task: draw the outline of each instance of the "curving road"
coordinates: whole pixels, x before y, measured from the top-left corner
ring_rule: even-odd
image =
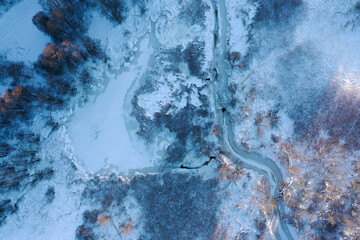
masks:
[[[274,161],[268,158],[265,158],[260,154],[253,152],[248,152],[241,148],[236,144],[231,121],[227,112],[223,112],[222,108],[227,106],[229,101],[228,90],[228,75],[225,69],[230,69],[229,65],[226,59],[227,47],[227,30],[229,26],[226,16],[226,8],[224,0],[212,0],[213,7],[215,15],[215,19],[214,28],[213,69],[211,73],[212,98],[212,103],[215,115],[215,124],[219,126],[222,133],[222,137],[219,137],[217,144],[219,148],[225,149],[232,154],[233,157],[240,160],[245,168],[251,169],[266,177],[269,182],[271,187],[270,192],[276,201],[278,206],[274,210],[275,218],[271,220],[271,226],[277,239],[294,239],[290,231],[287,223],[281,220],[283,215],[285,214],[284,206],[279,196],[280,185],[283,181],[283,176],[281,170]]]

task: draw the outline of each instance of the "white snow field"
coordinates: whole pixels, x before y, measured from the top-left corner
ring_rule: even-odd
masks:
[[[127,128],[134,128],[131,123],[127,126],[127,119],[130,115],[128,101],[126,101],[126,97],[132,86],[143,75],[145,71],[152,52],[148,38],[144,38],[140,43],[140,53],[137,59],[127,67],[123,67],[115,71],[105,71],[103,76],[108,82],[105,91],[97,96],[92,103],[88,103],[83,107],[76,109],[75,113],[68,125],[69,134],[73,144],[76,156],[84,165],[87,170],[92,173],[107,169],[116,170],[122,173],[128,174],[130,169],[142,169],[154,166],[151,156],[142,144],[134,139],[130,135]]]
[[[38,57],[42,52],[47,43],[50,42],[50,38],[36,28],[32,21],[32,17],[38,12],[42,10],[37,0],[24,0],[14,6],[0,17],[0,53],[5,53],[8,60],[17,61],[23,61],[26,63],[36,61]]]

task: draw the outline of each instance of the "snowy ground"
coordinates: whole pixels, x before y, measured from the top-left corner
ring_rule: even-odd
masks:
[[[297,25],[282,35],[293,36],[282,47],[258,49],[256,39],[237,46],[233,42],[239,43],[244,39],[248,39],[254,30],[254,15],[253,6],[248,4],[238,6],[235,1],[227,1],[228,11],[228,19],[231,26],[230,32],[234,31],[232,25],[243,25],[245,30],[228,36],[230,50],[234,52],[238,51],[240,55],[233,56],[230,60],[234,65],[228,80],[238,87],[235,94],[236,110],[238,116],[233,119],[236,123],[234,129],[238,144],[251,149],[256,149],[266,156],[276,158],[272,151],[274,137],[284,140],[293,138],[312,121],[311,117],[320,105],[321,98],[333,82],[352,89],[357,89],[357,82],[356,78],[359,70],[354,65],[358,60],[359,47],[355,43],[360,36],[358,32],[352,29],[353,23],[350,19],[354,16],[353,3],[343,5],[331,4],[326,8],[318,1],[305,1],[300,8],[305,10],[304,17],[300,20],[294,17],[290,19],[291,23]],[[261,39],[265,35],[269,38],[283,27],[279,24],[278,30],[272,26],[267,28],[259,26],[257,37]],[[259,53],[258,57],[247,59],[248,54],[252,55],[255,48]]]
[[[337,230],[351,237],[358,236],[355,230],[349,231],[342,228],[334,227],[334,234],[323,230],[324,226],[336,222],[343,225],[342,220],[329,219],[321,215],[323,211],[330,211],[332,215],[338,214],[330,205],[321,205],[322,201],[317,189],[321,188],[321,181],[325,181],[329,178],[343,180],[328,183],[327,195],[339,188],[336,196],[345,198],[342,204],[346,205],[355,200],[350,187],[345,190],[346,186],[353,184],[353,176],[357,175],[357,155],[358,143],[355,149],[344,149],[350,135],[357,136],[352,127],[358,123],[359,100],[358,67],[353,66],[359,61],[359,46],[355,44],[360,36],[357,26],[358,20],[358,5],[355,0],[342,4],[333,2],[327,3],[320,1],[300,1],[290,7],[291,1],[287,1],[279,5],[274,21],[262,21],[269,9],[266,3],[260,4],[256,16],[246,4],[241,8],[235,5],[235,1],[228,1],[228,19],[231,25],[236,23],[246,27],[240,36],[233,34],[228,36],[230,50],[242,53],[230,55],[229,61],[233,65],[228,83],[233,83],[231,90],[234,98],[232,104],[235,116],[232,120],[235,135],[238,146],[249,151],[256,151],[274,160],[280,168],[290,184],[287,202],[298,215],[300,219],[322,219],[323,223],[312,224],[312,220],[294,220],[305,224],[306,227],[298,232],[300,238],[307,239],[323,231],[325,238],[332,238]],[[293,196],[298,196],[299,201],[310,203],[312,199],[320,205],[316,210],[311,207],[301,206],[304,210],[299,210]],[[343,170],[334,171],[331,166],[336,166],[340,154],[343,161]],[[305,190],[300,187],[294,187],[295,183],[302,185],[301,181],[310,181],[313,185]],[[246,45],[238,46],[232,44],[244,38],[248,39]],[[337,132],[338,136],[330,133],[348,123],[350,127]],[[339,112],[352,104],[357,105],[349,113]],[[323,153],[324,141],[340,142],[337,144],[327,144],[327,151]],[[334,100],[329,99],[332,91],[340,93]],[[332,108],[336,108],[336,104],[340,104],[335,118]],[[357,225],[358,219],[352,219],[351,224]],[[306,191],[309,195],[303,198],[299,197]],[[328,101],[335,101],[328,106]],[[321,158],[321,164],[316,163]],[[346,100],[351,96],[352,101]],[[342,119],[340,123],[335,119]],[[326,127],[328,123],[332,127]],[[300,176],[305,176],[306,180]]]
[[[161,165],[169,144],[176,144],[178,132],[168,122],[164,122],[165,127],[153,123],[169,116],[177,117],[185,114],[183,121],[191,121],[201,125],[203,120],[198,120],[195,112],[187,112],[189,107],[204,108],[204,96],[209,96],[210,92],[203,79],[208,75],[201,76],[203,71],[210,71],[213,45],[212,39],[213,15],[212,11],[206,11],[205,24],[192,26],[189,32],[186,28],[188,23],[180,21],[182,12],[177,9],[171,9],[171,14],[163,14],[152,23],[148,33],[143,36],[138,49],[134,48],[135,57],[123,67],[113,70],[106,69],[102,75],[106,80],[105,90],[98,94],[93,100],[74,110],[74,116],[69,120],[68,127],[75,154],[90,173],[115,170],[126,175],[135,168],[144,173],[148,172],[147,167]],[[173,171],[171,175],[165,172],[135,176],[129,180],[119,180],[114,176],[91,180],[90,189],[107,188],[108,180],[117,181],[124,186],[113,186],[114,191],[108,199],[117,199],[117,203],[125,207],[120,212],[113,201],[105,205],[103,197],[91,194],[91,190],[86,191],[96,204],[90,205],[85,198],[84,203],[92,214],[98,218],[110,220],[113,224],[109,225],[106,230],[87,220],[78,228],[104,238],[120,234],[127,239],[150,238],[154,233],[161,239],[175,239],[181,236],[187,236],[191,232],[197,232],[202,240],[213,234],[215,238],[220,239],[225,235],[236,237],[242,233],[255,236],[258,232],[255,221],[272,217],[262,215],[261,205],[268,201],[264,195],[252,200],[251,191],[244,190],[261,184],[261,176],[250,172],[247,177],[242,175],[232,183],[225,176],[218,176],[217,169],[219,163],[213,162],[207,166],[196,170]],[[184,179],[184,189],[178,191],[158,190],[163,188],[167,189],[178,182],[178,176],[191,176],[200,186],[219,178],[224,186],[231,185],[232,187],[222,189],[220,192],[207,193],[205,189],[195,199],[187,193],[194,187]],[[116,52],[121,51],[121,47],[114,48],[115,44],[110,44],[119,34],[120,29],[111,28],[97,17],[94,21],[95,25],[89,31],[92,36],[99,36],[97,29],[107,38],[101,38],[113,58],[111,62],[113,69],[119,62]],[[167,214],[177,215],[191,207],[183,205],[192,203],[202,217],[188,217],[184,223],[181,215],[173,219],[169,227],[182,225],[183,227],[175,231],[176,237],[169,237],[167,229],[160,230],[163,223],[161,219],[168,218]],[[149,125],[141,125],[150,129],[149,138],[138,139],[139,135],[135,133],[139,127],[134,118],[129,115],[134,101],[132,95],[136,96],[137,107],[134,113],[138,122],[140,118],[148,121]],[[219,213],[209,212],[209,206],[203,205],[203,194],[225,196],[226,201],[214,202],[212,207],[219,208]],[[189,151],[181,162],[189,166],[200,166],[209,156],[199,158],[197,152]],[[164,203],[160,209],[156,209],[158,204],[138,195],[152,196],[152,191],[139,189],[152,189],[164,196],[156,201],[170,201],[171,207]],[[194,67],[195,63],[189,62],[187,54],[204,54],[203,66]],[[226,232],[216,231],[229,223],[234,226]],[[204,49],[199,53],[193,48],[193,43]],[[123,191],[129,191],[126,196],[116,197]],[[194,115],[193,120],[186,118],[189,113]],[[172,203],[179,192],[184,192],[178,196],[179,200]],[[171,5],[163,5],[163,13]],[[210,225],[205,226],[197,221],[210,223]],[[223,219],[213,226],[215,219]],[[249,205],[253,200],[257,204],[253,206]],[[191,144],[184,149],[193,149]],[[159,172],[154,168],[149,168],[153,172]],[[152,229],[155,223],[159,229]],[[180,131],[193,131],[185,128]],[[209,2],[207,10],[212,6]],[[155,141],[149,140],[155,136]],[[154,209],[159,212],[154,215]],[[184,123],[185,127],[192,126]],[[225,174],[238,174],[230,172]],[[126,190],[128,185],[131,190]],[[149,220],[149,214],[153,215]],[[270,225],[265,221],[264,225]]]
[[[137,133],[144,123],[135,123],[140,119],[134,119],[132,114],[155,122],[154,116],[162,112],[164,108],[171,106],[166,115],[180,115],[182,110],[189,104],[196,108],[201,107],[203,103],[199,99],[200,94],[204,96],[208,94],[200,75],[209,68],[208,64],[211,60],[212,38],[207,37],[211,34],[213,20],[209,5],[203,5],[206,9],[199,9],[203,19],[198,20],[189,14],[190,6],[164,4],[160,10],[157,2],[153,2],[149,7],[151,13],[163,12],[155,18],[153,14],[139,23],[136,11],[120,26],[115,26],[106,19],[95,13],[92,18],[89,30],[90,36],[101,40],[110,58],[110,67],[96,74],[105,82],[105,89],[86,105],[75,110],[74,116],[68,123],[70,136],[74,144],[74,152],[90,172],[96,172],[103,168],[115,170],[125,173],[130,169],[142,169],[146,171],[151,167],[158,164],[169,146],[174,140],[174,134],[173,129],[166,128],[150,129],[148,133],[153,135],[152,139],[145,137],[140,141]],[[134,96],[138,98],[138,110],[133,109]],[[199,63],[204,66],[197,66],[197,54],[204,59]],[[178,26],[182,26],[180,31],[174,31]],[[192,18],[189,23],[184,17]],[[188,160],[196,163],[196,158]],[[191,31],[186,30],[190,23]],[[173,64],[177,68],[169,69]],[[153,82],[149,82],[149,78],[154,78]],[[143,141],[147,142],[147,146],[143,146]],[[137,115],[139,108],[141,116]],[[180,64],[177,58],[182,59]]]
[[[6,198],[18,199],[19,209],[11,215],[0,229],[0,239],[262,239],[308,239],[307,232],[317,233],[317,225],[305,218],[317,219],[317,214],[330,212],[339,206],[350,211],[355,205],[354,195],[346,192],[357,184],[358,151],[347,154],[343,139],[331,152],[327,147],[332,144],[329,134],[324,131],[313,142],[305,143],[309,135],[304,133],[313,120],[321,117],[315,114],[322,104],[321,100],[333,86],[358,100],[360,71],[357,64],[360,55],[358,26],[359,14],[354,0],[346,4],[317,1],[284,1],[274,10],[272,1],[222,0],[161,0],[137,2],[128,0],[125,21],[120,24],[108,20],[95,9],[91,10],[87,35],[99,40],[109,58],[106,63],[93,61],[85,63],[96,82],[89,96],[78,94],[71,99],[69,109],[50,112],[57,125],[51,129],[44,119],[49,117],[45,111],[36,115],[30,128],[41,136],[42,143],[39,155],[43,160],[40,167],[53,167],[54,176],[24,190],[24,195],[19,198],[17,191],[10,192]],[[0,16],[0,51],[6,54],[7,59],[32,64],[50,40],[33,25],[31,19],[41,8],[36,0],[23,0]],[[294,229],[299,220],[292,216],[300,217],[305,230]],[[333,222],[319,222],[328,228]],[[357,119],[349,132],[356,130]],[[322,199],[328,203],[321,205]]]
[[[22,239],[25,235],[30,239],[74,239],[79,232],[88,230],[100,238],[115,238],[119,235],[128,239],[151,238],[157,236],[164,239],[192,238],[195,232],[201,240],[212,236],[221,240],[225,235],[234,236],[244,233],[253,236],[262,232],[257,224],[260,218],[265,227],[270,220],[271,214],[263,216],[262,205],[268,201],[267,196],[262,194],[254,197],[251,189],[263,184],[261,176],[251,171],[245,173],[232,163],[215,160],[196,170],[183,169],[164,171],[158,168],[166,162],[171,169],[181,165],[199,166],[219,151],[214,146],[214,139],[209,86],[205,81],[212,68],[214,40],[213,34],[214,22],[213,4],[209,1],[203,2],[194,9],[191,2],[173,4],[170,0],[161,6],[156,2],[149,5],[151,17],[141,22],[134,11],[121,26],[116,26],[94,12],[88,33],[92,38],[100,39],[110,58],[109,65],[96,66],[92,72],[103,87],[95,89],[96,94],[83,103],[81,97],[69,112],[53,112],[53,117],[66,124],[51,134],[44,144],[43,156],[51,156],[51,162],[57,171],[53,179],[45,181],[38,185],[22,200],[20,209],[1,230],[1,234],[13,239]],[[149,133],[152,140],[138,134],[142,122],[137,122],[143,117],[152,124]],[[50,187],[54,188],[54,198],[49,202],[44,196]],[[230,224],[234,226],[224,232],[216,230]],[[134,109],[134,97],[138,97],[138,108]],[[184,151],[184,157],[176,158],[180,151]],[[34,200],[42,204],[31,207]],[[16,230],[22,223],[25,227],[20,231]],[[32,235],[25,234],[33,228]],[[56,148],[57,143],[64,148]],[[144,174],[135,174],[136,170]],[[28,61],[35,61],[35,56]]]
[[[80,212],[83,208],[80,203],[80,198],[84,187],[82,181],[87,178],[82,170],[75,171],[74,158],[70,151],[71,146],[64,126],[62,128],[50,135],[44,134],[47,138],[43,143],[43,149],[41,153],[44,158],[49,159],[57,170],[53,178],[41,182],[34,187],[29,186],[25,191],[25,193],[21,198],[18,211],[7,219],[7,224],[0,229],[0,239],[37,239],[41,240],[50,239],[74,239],[77,225],[81,223],[82,216]],[[47,194],[49,189],[53,189],[53,194]]]
[[[15,4],[11,9],[0,17],[0,52],[7,56],[8,60],[17,61],[23,61],[27,63],[36,61],[38,57],[42,52],[47,43],[50,42],[50,38],[38,30],[32,22],[32,17],[41,10],[41,6],[39,5],[37,0],[24,0],[19,3]]]

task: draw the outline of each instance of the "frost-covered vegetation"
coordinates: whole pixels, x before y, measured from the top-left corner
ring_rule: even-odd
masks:
[[[212,236],[216,223],[216,212],[219,202],[217,194],[217,183],[214,179],[203,181],[200,176],[186,173],[179,173],[174,171],[160,174],[137,175],[130,181],[123,178],[119,177],[114,174],[107,177],[97,177],[89,181],[83,195],[84,202],[93,210],[84,212],[83,217],[84,223],[77,230],[77,239],[102,238],[109,237],[109,232],[104,229],[102,225],[107,225],[115,233],[126,238],[135,239],[152,239],[156,237],[160,239],[176,239],[180,236],[186,237],[197,232],[198,236],[205,239]]]
[[[267,239],[275,238],[322,239],[360,239],[359,196],[360,103],[359,34],[359,1],[337,3],[333,1],[287,0],[176,0],[42,0],[0,1],[0,92],[0,236],[9,239]]]
[[[79,94],[86,94],[85,85],[91,84],[91,78],[84,63],[90,59],[105,61],[105,56],[97,42],[83,35],[86,28],[85,21],[78,21],[84,19],[86,12],[84,2],[65,1],[40,1],[45,12],[40,12],[34,16],[33,20],[39,29],[50,35],[54,42],[47,45],[36,63],[31,67],[27,66],[24,62],[18,62],[8,61],[5,56],[1,58],[1,84],[7,88],[0,98],[1,140],[1,187],[2,197],[1,223],[4,223],[9,214],[14,213],[18,208],[23,194],[40,181],[50,178],[55,173],[52,164],[52,160],[39,154],[43,142],[51,133],[59,128],[60,124],[52,116],[53,112],[61,110],[66,111],[70,105],[70,99]],[[51,191],[47,194],[51,197]]]
[[[133,113],[140,124],[138,134],[149,142],[153,140],[157,133],[158,129],[166,128],[176,136],[175,141],[167,148],[166,162],[171,163],[179,163],[183,161],[187,152],[194,151],[200,156],[203,154],[208,157],[214,150],[214,146],[208,136],[213,123],[211,113],[210,104],[208,96],[209,92],[208,88],[200,81],[194,78],[193,82],[189,82],[186,75],[182,74],[169,74],[167,78],[159,76],[158,72],[147,75],[146,84],[138,89],[134,97],[133,102],[135,111]],[[149,101],[154,101],[157,105],[154,110],[148,107]],[[156,96],[160,97],[158,100]]]
[[[191,3],[179,5],[179,11],[178,15],[166,17],[160,25],[176,26],[184,24],[194,27],[200,26],[202,30],[194,30],[194,34],[189,34],[185,37],[168,29],[159,29],[156,35],[163,47],[158,50],[141,86],[135,93],[132,102],[134,109],[133,114],[140,125],[136,133],[147,142],[151,144],[160,131],[168,131],[176,137],[167,148],[165,159],[166,166],[185,162],[191,164],[197,160],[187,158],[188,153],[193,153],[192,158],[199,159],[208,159],[210,155],[215,155],[214,137],[210,134],[213,123],[213,115],[210,104],[210,94],[209,87],[205,80],[209,75],[210,67],[208,63],[211,46],[206,34],[212,30],[206,17],[211,7],[207,3],[200,1],[195,8]],[[172,42],[169,47],[166,43],[167,39],[175,34],[179,36],[179,40]],[[196,16],[192,15],[195,10]]]
[[[269,194],[267,188],[266,180],[262,179],[252,171],[245,171],[240,167],[228,160],[219,165],[219,174],[216,178],[204,179],[200,175],[193,172],[182,172],[174,170],[161,173],[135,175],[131,180],[118,176],[113,173],[107,176],[97,176],[87,182],[82,198],[83,204],[87,207],[83,214],[82,224],[78,226],[76,233],[77,239],[95,239],[108,238],[112,236],[122,237],[126,239],[174,239],[192,237],[203,239],[225,239],[242,236],[252,237],[271,236],[267,227],[267,223],[273,215],[274,204],[265,208],[265,202],[269,201]],[[256,192],[256,196],[249,194],[249,187]],[[236,227],[229,228],[229,223]],[[227,196],[225,201],[222,196]]]
[[[227,15],[232,32],[233,25],[239,24],[243,26],[243,34],[230,36],[228,60],[232,67],[229,87],[230,93],[233,97],[230,102],[233,113],[240,116],[233,119],[233,125],[238,137],[238,143],[245,149],[257,151],[278,161],[285,175],[282,192],[284,201],[289,208],[288,213],[293,217],[291,222],[297,228],[300,239],[354,239],[359,237],[359,219],[356,214],[358,210],[359,192],[357,185],[359,157],[359,117],[360,105],[359,101],[358,68],[354,66],[359,49],[354,43],[360,38],[352,23],[357,20],[356,1],[349,2],[341,6],[336,3],[321,3],[317,1],[273,1],[260,3],[248,2],[241,7],[232,4],[232,1],[227,1],[228,11]],[[248,39],[241,47],[235,44],[236,39]]]

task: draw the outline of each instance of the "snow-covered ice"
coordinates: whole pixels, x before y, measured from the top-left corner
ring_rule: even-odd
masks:
[[[38,57],[42,52],[47,43],[51,42],[50,38],[36,28],[32,21],[32,17],[38,12],[43,10],[37,0],[24,0],[15,5],[7,12],[0,17],[0,52],[6,54],[8,60],[17,61],[23,61],[26,63],[36,61]]]
[[[131,126],[129,119],[130,110],[128,94],[134,84],[136,85],[148,66],[148,62],[152,53],[148,38],[144,38],[140,44],[140,53],[134,64],[113,71],[109,70],[105,70],[103,76],[108,82],[105,90],[96,97],[92,103],[88,103],[84,106],[77,109],[68,124],[69,133],[74,147],[75,154],[89,172],[94,173],[101,170],[110,169],[118,171],[127,174],[130,169],[141,169],[155,166],[154,158],[147,152],[145,147],[141,142],[137,140],[135,135],[131,135],[128,128],[134,128],[137,126]]]

